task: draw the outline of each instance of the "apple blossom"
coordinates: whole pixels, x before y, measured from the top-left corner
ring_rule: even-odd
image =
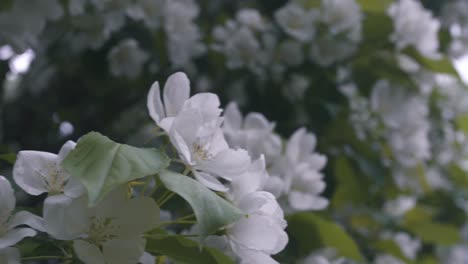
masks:
[[[39,195],[46,192],[50,195],[54,195],[63,194],[69,197],[75,198],[80,196],[84,190],[83,186],[66,171],[61,165],[61,163],[72,149],[74,149],[76,144],[71,141],[67,141],[62,147],[59,152],[58,155],[46,152],[34,151],[19,151],[13,170],[13,176],[16,183],[27,193],[33,195]]]

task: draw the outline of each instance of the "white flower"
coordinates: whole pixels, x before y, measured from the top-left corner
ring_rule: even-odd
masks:
[[[416,198],[413,196],[400,196],[395,199],[386,201],[384,205],[384,211],[391,216],[395,217],[399,217],[403,216],[406,212],[412,209],[416,204]]]
[[[154,200],[148,197],[126,198],[125,188],[117,188],[105,197],[96,207],[88,208],[88,203],[86,195],[76,199],[71,199],[65,196],[54,196],[47,199],[44,204],[44,218],[48,233],[56,239],[67,240],[73,240],[73,247],[79,259],[87,264],[120,264],[137,263],[144,253],[146,241],[141,235],[152,228],[157,223],[159,214],[158,208]]]
[[[415,238],[413,239],[409,234],[402,232],[397,232],[397,233],[393,235],[393,240],[398,244],[400,248],[402,253],[407,257],[412,260],[415,260],[416,256],[418,252],[421,247],[421,243],[419,239]]]
[[[356,40],[360,39],[362,14],[360,8],[359,4],[354,0],[322,0],[321,12],[320,13],[321,17],[321,21],[328,25],[330,29],[333,34],[337,34],[346,31],[351,33],[350,38]]]
[[[63,194],[69,197],[75,198],[80,196],[84,190],[83,186],[66,171],[61,165],[61,163],[72,149],[74,149],[76,144],[72,141],[68,141],[61,148],[58,155],[46,152],[34,151],[19,151],[13,170],[13,176],[16,183],[27,193],[33,195],[38,195],[47,192],[51,195]]]
[[[337,264],[354,263],[343,258],[336,256],[338,255],[335,249],[331,248],[327,248],[319,250],[313,252],[299,262],[298,264]]]
[[[247,171],[231,182],[230,200],[247,215],[226,228],[226,234],[224,238],[229,246],[229,250],[239,259],[240,263],[257,263],[261,264],[278,263],[269,256],[281,252],[288,242],[288,237],[285,231],[286,223],[284,219],[283,211],[272,194],[261,190],[268,176],[265,169],[265,161],[263,156],[251,164]]]
[[[276,20],[283,30],[288,34],[298,40],[302,42],[307,42],[312,40],[315,35],[315,22],[318,17],[318,12],[315,10],[306,10],[301,6],[292,2],[291,2],[276,11],[274,16]]]
[[[339,61],[347,58],[353,54],[356,50],[356,42],[351,42],[347,39],[341,39],[329,34],[318,37],[310,46],[309,53],[310,59],[315,63],[323,67],[327,67]]]
[[[124,76],[131,79],[134,79],[140,75],[142,71],[143,65],[148,59],[149,55],[144,51],[140,48],[137,41],[133,39],[127,39],[122,41],[117,45],[111,49],[108,55],[108,59],[110,67],[110,72],[115,76]]]
[[[397,258],[391,255],[383,254],[379,254],[374,261],[375,264],[404,264],[404,262]]]
[[[151,29],[157,29],[161,23],[163,12],[163,8],[161,8],[164,4],[164,0],[138,0],[132,5],[127,8],[127,15],[132,18],[136,20],[143,20],[146,26],[147,26]]]
[[[275,166],[271,170],[271,174],[280,176],[283,183],[283,195],[287,204],[286,210],[319,210],[325,208],[328,204],[328,200],[320,196],[326,186],[323,180],[323,175],[320,171],[325,165],[327,160],[325,156],[319,154],[314,152],[316,144],[316,136],[308,132],[303,128],[296,130],[287,143],[285,156],[275,162]]]
[[[188,99],[190,95],[190,82],[186,75],[181,72],[174,73],[168,78],[164,87],[164,92],[163,96],[164,104],[161,99],[159,83],[158,82],[154,82],[147,96],[147,105],[148,111],[151,117],[156,123],[159,126],[167,132],[170,130],[174,118],[181,110],[184,104]]]
[[[236,15],[236,20],[243,25],[244,25],[256,30],[262,30],[264,27],[264,23],[260,14],[257,10],[253,9],[240,9]]]
[[[7,179],[0,175],[0,259],[10,257],[15,254],[13,249],[9,249],[9,247],[13,246],[26,237],[31,237],[36,235],[36,230],[44,231],[43,221],[41,218],[26,211],[21,211],[14,214],[13,213],[16,201],[13,190]],[[21,225],[27,225],[33,228],[24,227],[14,228]]]
[[[250,158],[246,150],[238,149],[230,149],[220,127],[222,120],[219,98],[215,94],[207,93],[200,93],[188,98],[190,91],[188,78],[182,73],[176,73],[169,78],[166,84],[164,92],[164,105],[161,100],[159,86],[156,82],[151,89],[148,96],[148,109],[152,118],[168,133],[172,143],[177,150],[183,162],[191,169],[196,179],[209,188],[219,191],[227,191],[227,188],[216,177],[220,177],[228,181],[244,172],[250,164]]]
[[[280,137],[273,132],[275,125],[274,123],[270,122],[260,113],[249,113],[244,119],[242,116],[236,103],[232,102],[228,104],[224,113],[224,119],[223,128],[225,135],[230,147],[241,148],[246,149],[254,160],[264,154],[267,162],[272,162],[281,153],[282,145]]]
[[[253,29],[249,27],[241,25],[235,21],[230,20],[226,22],[225,26],[216,26],[213,31],[213,36],[216,42],[213,46],[214,50],[222,52],[227,58],[226,66],[231,69],[239,68],[246,65],[247,66],[255,67],[254,65],[258,64],[261,56],[261,46],[257,38]]]
[[[196,179],[209,188],[219,191],[227,191],[227,188],[216,178],[219,177],[229,181],[238,176],[246,170],[250,163],[250,157],[246,151],[242,149],[230,149],[224,137],[222,130],[219,126],[221,120],[217,118],[213,119],[210,112],[204,113],[211,100],[192,100],[192,102],[198,101],[179,114],[174,120],[173,124],[169,133],[171,141],[185,164],[190,167]],[[202,93],[196,99],[203,99]],[[220,105],[218,101],[212,105]]]
[[[429,159],[431,155],[430,151],[429,132],[430,125],[428,119],[429,110],[424,98],[417,94],[412,94],[402,87],[392,85],[387,81],[381,80],[375,84],[372,91],[371,98],[371,104],[372,110],[380,116],[386,128],[386,136],[392,150],[395,158],[399,164],[405,167],[415,166],[419,162]]]
[[[0,249],[0,263],[11,264],[21,264],[20,257],[20,253],[19,249],[12,247],[7,247],[9,248]]]
[[[201,35],[197,25],[192,21],[199,15],[199,8],[196,2],[191,0],[171,0],[169,1],[165,1],[163,18],[164,16],[164,27],[167,37],[167,46],[169,53],[169,58],[173,65],[177,67],[188,65],[194,57],[196,57],[204,53],[206,48],[200,40],[201,39]]]
[[[420,2],[415,0],[399,0],[391,5],[388,10],[388,14],[392,17],[394,25],[395,31],[391,36],[391,40],[394,41],[398,49],[402,49],[410,45],[414,46],[417,49],[423,54],[427,56],[433,56],[437,51],[439,45],[438,38],[438,31],[440,27],[440,22],[432,15],[430,11],[424,9],[424,8]]]

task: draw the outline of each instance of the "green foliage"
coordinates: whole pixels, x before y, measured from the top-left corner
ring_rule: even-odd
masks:
[[[235,221],[244,215],[238,208],[237,208],[195,180],[187,176],[169,171],[165,170],[159,173],[160,179],[166,188],[176,193],[186,200],[193,209],[196,217],[199,231],[201,236],[206,236],[215,232],[221,228]]]
[[[235,264],[232,260],[216,249],[200,245],[196,242],[180,235],[173,235],[171,236],[156,236],[147,238],[146,251],[155,255],[162,255],[167,256],[178,263],[203,264]]]
[[[334,174],[337,186],[332,199],[332,205],[335,207],[343,207],[350,204],[359,206],[365,204],[368,197],[368,193],[361,190],[369,184],[365,181],[365,177],[359,175],[353,167],[350,161],[344,157],[340,157],[335,160],[334,167]]]
[[[0,154],[0,160],[6,161],[7,162],[13,165],[15,162],[17,157],[16,154],[12,153],[9,153],[5,154]]]
[[[314,250],[325,248],[332,248],[336,249],[339,255],[350,258],[357,261],[362,261],[363,258],[357,245],[350,235],[341,227],[333,222],[324,219],[312,213],[298,213],[287,217],[288,225],[287,230],[290,236],[291,244],[296,245],[298,255],[305,256]]]
[[[385,12],[387,8],[392,2],[391,0],[378,0],[380,1],[372,0],[357,0],[357,1],[360,5],[362,10],[366,12],[382,13],[386,13]]]
[[[71,151],[62,163],[62,166],[72,175],[82,182],[88,192],[90,205],[94,205],[104,197],[109,192],[117,186],[125,183],[129,181],[145,177],[145,176],[155,174],[169,166],[169,160],[167,156],[159,150],[152,148],[138,148],[123,144],[119,144],[96,132],[91,132],[81,138],[78,143],[75,149]]]
[[[449,58],[445,57],[444,57],[437,59],[432,59],[422,55],[416,50],[413,48],[408,48],[403,51],[403,53],[411,57],[412,58],[421,65],[427,69],[437,73],[443,73],[452,75],[458,78],[459,78],[458,72],[453,65]]]
[[[443,224],[432,222],[423,222],[421,223],[417,223],[406,226],[407,229],[415,235],[419,237],[423,242],[432,243],[442,245],[451,245],[456,243],[460,241],[460,235],[458,230],[455,226]]]

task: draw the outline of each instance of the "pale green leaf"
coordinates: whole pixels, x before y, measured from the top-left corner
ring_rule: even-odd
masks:
[[[162,182],[166,187],[168,189],[179,195],[187,201],[193,209],[196,216],[200,234],[204,236],[214,233],[219,229],[239,219],[243,214],[240,210],[197,181],[187,176],[177,173],[165,170],[159,173]]]
[[[88,192],[90,205],[94,205],[113,189],[117,186],[133,180],[157,173],[169,166],[169,158],[162,152],[153,148],[138,148],[123,144],[119,144],[96,132],[91,132],[84,136],[79,140],[75,149],[71,151],[62,163],[62,166],[74,177],[75,177],[84,185]]]
[[[330,221],[323,219],[312,213],[299,213],[288,217],[288,227],[287,229],[290,236],[291,243],[294,243],[297,247],[300,256],[304,257],[313,251],[324,248],[332,248],[336,250],[339,255],[362,262],[363,258],[357,245],[350,235],[340,226]]]

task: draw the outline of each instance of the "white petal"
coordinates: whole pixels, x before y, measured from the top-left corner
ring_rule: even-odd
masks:
[[[107,262],[107,263],[118,264],[130,264],[137,263],[140,257],[144,253],[146,242],[143,238],[135,237],[135,238],[123,240],[117,239],[112,240],[108,241],[103,244],[103,253]]]
[[[151,87],[147,97],[147,107],[150,117],[158,124],[162,119],[166,117],[166,116],[161,99],[159,83],[158,82],[154,82]]]
[[[270,175],[268,178],[264,187],[264,190],[271,193],[277,198],[281,196],[283,192],[284,188],[284,181],[279,177]]]
[[[14,192],[9,181],[4,177],[0,175],[0,219],[5,219],[9,217],[15,207],[16,200],[15,199]]]
[[[45,177],[49,177],[50,171],[56,169],[57,155],[51,153],[35,151],[19,151],[16,162],[14,166],[13,172],[13,176],[15,181],[23,190],[29,194],[34,195],[39,195],[43,193],[48,191],[45,182]]]
[[[312,134],[307,132],[305,128],[301,128],[295,131],[289,140],[286,149],[286,156],[290,159],[295,162],[299,161],[311,155],[316,145],[316,137]]]
[[[178,132],[174,130],[174,131],[171,132],[171,141],[181,157],[183,161],[190,165],[192,164],[192,158],[191,151],[189,147],[186,142]]]
[[[1,249],[0,250],[0,263],[11,264],[21,264],[20,259],[20,253],[19,249],[12,247],[7,247],[9,248]]]
[[[264,215],[269,216],[276,219],[276,221],[280,222],[284,216],[281,208],[275,198],[271,193],[263,191],[258,191],[260,192],[255,192],[248,195],[239,201],[238,200],[237,206],[243,211],[248,214],[260,214]]]
[[[76,178],[72,177],[70,177],[68,181],[64,187],[64,194],[69,197],[72,198],[77,198],[83,195],[86,191],[84,187]]]
[[[79,259],[86,264],[106,264],[106,260],[104,256],[101,252],[98,247],[87,242],[82,240],[75,240],[73,243],[73,247],[76,254]]]
[[[253,264],[251,263],[260,264],[278,264],[278,262],[274,260],[271,256],[263,252],[252,250],[241,248],[239,248],[236,252],[240,259],[240,264]]]
[[[221,192],[227,192],[229,189],[225,186],[218,180],[214,177],[206,173],[200,172],[195,172],[194,174],[196,179],[205,186],[210,189]]]
[[[260,158],[253,162],[249,168],[242,174],[231,182],[231,188],[234,199],[238,199],[248,194],[262,189],[264,184],[267,179],[268,175],[265,169],[265,160],[263,154]]]
[[[43,210],[45,229],[48,234],[55,238],[63,240],[72,240],[85,233],[89,229],[90,221],[90,211],[87,207],[87,200],[85,196],[78,199],[72,199],[64,195],[55,195],[47,198],[44,202],[44,206]]]
[[[39,231],[45,231],[44,222],[42,218],[31,213],[26,211],[22,211],[17,213],[10,219],[9,224],[9,228],[13,228],[20,225],[27,225]]]
[[[323,209],[328,206],[328,200],[324,198],[306,193],[294,191],[293,191],[289,194],[288,199],[291,206],[291,207],[297,210],[319,210]]]
[[[242,149],[227,149],[218,153],[213,159],[201,162],[197,165],[197,169],[210,173],[214,174],[227,180],[231,180],[236,177],[240,175],[247,170],[250,165],[251,161],[250,157],[247,151]]]
[[[167,117],[173,117],[177,115],[181,110],[183,105],[190,95],[190,82],[185,73],[177,72],[169,77],[166,82],[164,88],[163,94],[166,113]]]
[[[72,150],[76,147],[76,143],[72,141],[67,141],[62,147],[59,152],[57,156],[58,156],[58,162],[60,163],[64,160],[71,150]]]
[[[222,129],[218,127],[214,128],[209,127],[211,128],[207,128],[211,131],[207,132],[211,134],[211,139],[209,140],[208,147],[208,152],[213,155],[215,155],[224,150],[228,149],[229,147],[223,133]]]
[[[34,229],[28,228],[19,228],[15,229],[12,229],[8,231],[0,237],[0,249],[3,249],[15,245],[24,238],[27,237],[31,237],[36,235],[37,233]]]
[[[242,125],[242,115],[236,103],[234,102],[230,102],[232,103],[229,103],[224,112],[224,119],[225,117],[224,125],[225,129],[230,130],[240,130]]]
[[[203,122],[209,122],[219,117],[222,111],[219,107],[220,103],[219,97],[215,94],[211,93],[198,93],[193,96],[186,101],[183,107],[184,111],[188,110],[191,111],[195,110],[200,112],[202,117]]]
[[[267,216],[259,215],[249,215],[249,217],[242,218],[233,224],[233,226],[228,230],[230,239],[235,243],[249,249],[267,252],[265,253],[275,254],[282,250],[286,246],[288,239],[286,234],[284,231],[274,220]]]
[[[258,113],[250,113],[246,116],[245,121],[244,127],[245,129],[262,130],[272,130],[275,126],[269,122],[262,114]]]
[[[156,203],[153,199],[146,197],[138,197],[129,200],[122,204],[118,214],[115,218],[116,225],[119,225],[118,235],[125,238],[132,237],[139,235],[155,227],[159,219],[159,209]]]
[[[147,252],[144,252],[142,256],[140,257],[139,262],[141,264],[153,264],[157,263],[154,261],[156,260],[154,256]]]

